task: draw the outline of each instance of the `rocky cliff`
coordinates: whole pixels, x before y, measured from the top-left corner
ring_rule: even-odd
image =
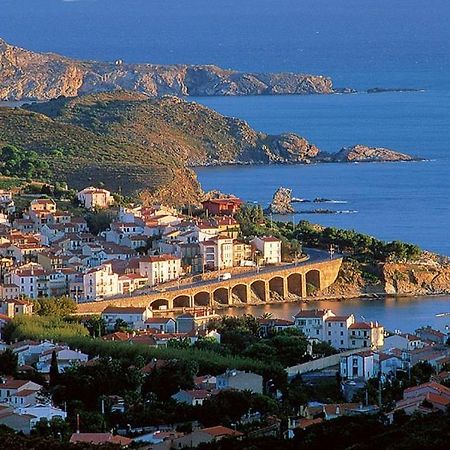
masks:
[[[69,97],[121,89],[140,92],[150,96],[158,96],[169,94],[181,96],[251,95],[304,94],[328,94],[333,92],[332,82],[328,77],[295,73],[245,73],[232,70],[226,70],[213,65],[176,65],[128,64],[118,61],[113,63],[75,60],[51,53],[37,53],[13,46],[0,39],[0,100],[16,101],[21,100],[46,100],[62,96]]]
[[[274,193],[272,201],[267,211],[268,213],[286,215],[294,212],[294,208],[292,206],[292,189],[281,187]]]
[[[362,265],[353,261],[344,261],[336,282],[326,290],[316,293],[316,297],[351,298],[376,294],[383,295],[416,296],[450,294],[450,263],[447,258],[424,252],[419,261],[405,263],[383,263],[375,267],[370,267],[370,271]]]

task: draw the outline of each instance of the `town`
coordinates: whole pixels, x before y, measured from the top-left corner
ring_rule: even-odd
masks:
[[[301,309],[290,321],[267,314],[260,317],[229,315],[223,308],[236,305],[298,300],[318,293],[336,279],[342,256],[326,249],[303,249],[301,243],[286,240],[271,223],[267,225],[261,210],[234,197],[208,198],[197,211],[179,211],[159,204],[151,207],[118,204],[117,197],[105,189],[88,187],[68,198],[3,190],[0,194],[1,216],[0,355],[0,424],[26,436],[52,437],[71,443],[158,449],[194,447],[222,442],[237,442],[265,437],[290,442],[312,427],[338,418],[382,417],[386,426],[397,423],[403,415],[433,415],[447,411],[450,404],[450,358],[449,335],[425,325],[412,334],[386,330],[382,323],[357,319],[354,314],[339,316],[329,309]],[[258,236],[246,230],[251,222],[263,230]]]

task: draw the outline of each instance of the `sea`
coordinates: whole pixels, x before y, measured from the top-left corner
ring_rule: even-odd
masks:
[[[450,20],[450,2],[443,0],[341,0],[337,2],[325,0],[30,0],[0,0],[0,37],[13,44],[37,51],[57,52],[74,58],[134,62],[211,64],[252,72],[287,71],[321,74],[332,77],[335,87],[351,87],[359,90],[357,94],[316,96],[211,97],[191,99],[225,114],[243,119],[256,129],[271,134],[290,131],[302,135],[325,151],[338,151],[341,147],[357,144],[386,147],[423,158],[423,162],[401,163],[339,164],[201,168],[196,171],[204,189],[217,189],[237,195],[248,201],[267,206],[275,190],[281,186],[291,188],[295,197],[311,200],[316,198],[329,199],[329,203],[296,203],[297,213],[290,220],[307,220],[325,225],[359,230],[385,240],[401,240],[415,243],[428,250],[450,256]],[[411,302],[409,307],[384,309],[399,322],[403,316],[421,317]],[[428,316],[450,309],[450,300],[441,301],[432,309],[430,301],[417,301]],[[415,92],[365,93],[366,88],[418,88]],[[311,214],[311,209],[330,209],[336,214]]]

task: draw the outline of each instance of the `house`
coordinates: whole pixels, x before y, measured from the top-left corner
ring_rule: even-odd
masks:
[[[436,344],[441,345],[445,345],[449,339],[449,335],[438,330],[434,329],[430,326],[425,326],[427,327],[422,327],[416,330],[416,335],[423,341],[430,341]]]
[[[349,344],[348,348],[353,349],[365,347],[375,349],[384,347],[384,327],[377,322],[354,322],[349,327],[349,336],[348,338]]]
[[[215,216],[233,216],[237,213],[241,206],[242,202],[239,198],[233,197],[228,198],[214,199],[210,199],[202,202],[203,209],[207,211],[210,215]]]
[[[67,413],[61,409],[54,406],[50,404],[35,404],[37,405],[16,408],[14,411],[15,413],[21,415],[30,416],[33,418],[30,422],[32,428],[41,420],[44,419],[49,422],[55,418],[59,418],[65,420],[67,417]]]
[[[113,435],[112,433],[82,433],[78,432],[71,435],[70,443],[78,444],[79,443],[100,445],[111,444],[119,445],[122,447],[128,447],[133,441],[132,439],[125,437],[117,435]]]
[[[173,318],[169,317],[151,317],[146,319],[144,324],[146,329],[155,329],[160,332],[167,333],[176,333],[176,322]]]
[[[140,275],[147,278],[149,286],[154,286],[165,282],[178,279],[181,274],[181,258],[170,254],[165,254],[161,255],[156,255],[144,257],[139,259],[139,271]]]
[[[16,298],[15,300],[0,300],[0,313],[12,318],[19,315],[32,315],[33,311],[33,302],[25,300],[20,300]],[[17,286],[13,285],[6,285],[15,287],[5,288],[10,289],[16,292],[18,291]]]
[[[35,405],[37,401],[36,398],[38,393],[42,388],[42,386],[31,381],[25,380],[18,380],[10,379],[0,385],[0,403],[8,403],[15,407],[21,407]]]
[[[8,284],[12,284],[19,286],[20,294],[28,297],[32,299],[49,295],[48,288],[47,272],[39,265],[31,262],[30,264],[19,267],[6,274],[5,280],[8,280]]]
[[[203,261],[203,266],[211,270],[219,270],[233,267],[234,263],[233,246],[233,239],[223,235],[219,235],[206,240],[199,242],[200,254]]]
[[[426,414],[437,411],[446,412],[450,405],[450,389],[447,387],[433,381],[405,389],[403,393],[403,399],[396,402],[395,408],[387,414],[391,423],[393,422],[395,413],[402,411],[408,415],[417,413]]]
[[[217,391],[213,391],[202,389],[196,389],[192,390],[180,390],[170,397],[179,403],[183,403],[188,404],[192,406],[201,406],[205,400],[209,399]]]
[[[16,299],[20,296],[20,291],[19,286],[18,286],[14,284],[0,284],[0,298],[4,300],[11,300]]]
[[[412,334],[407,333],[405,334],[394,334],[384,339],[383,350],[387,351],[388,350],[395,348],[402,350],[413,350],[425,347],[426,343],[419,337]]]
[[[239,371],[234,369],[228,369],[226,372],[216,377],[216,389],[220,390],[225,389],[247,390],[253,393],[263,394],[263,376],[250,372]]]
[[[294,328],[295,326],[293,321],[283,319],[275,318],[259,318],[258,321],[260,328],[260,333],[261,337],[266,337],[273,333],[277,333],[285,330],[290,328]]]
[[[165,440],[160,432],[158,436],[162,438],[160,442],[151,446],[152,450],[167,449],[195,448],[202,444],[213,443],[225,438],[229,439],[233,438],[237,439],[241,438],[243,434],[235,430],[222,426],[216,426],[212,427],[199,429],[187,434],[180,436],[174,435],[172,432]]]
[[[294,323],[297,329],[299,329],[307,338],[316,339],[322,341],[326,340],[325,331],[324,333],[325,323],[326,319],[336,315],[330,310],[319,310],[315,309],[313,310],[300,310],[294,317]]]
[[[119,285],[119,278],[118,274],[113,272],[111,263],[105,263],[87,271],[83,277],[83,289],[86,300],[91,301],[100,300],[106,297],[110,297],[121,293]]]
[[[97,188],[90,186],[77,193],[77,198],[80,203],[87,209],[100,209],[107,208],[113,204],[114,200],[111,195],[110,191],[103,189]]]
[[[281,245],[281,240],[272,236],[264,236],[260,237],[255,237],[251,242],[255,249],[263,259],[265,264],[277,264],[281,263],[282,258]]]
[[[341,350],[349,348],[349,327],[356,322],[353,313],[349,315],[339,316],[331,316],[325,319],[324,337],[327,343],[335,348]]]
[[[29,212],[38,212],[55,213],[57,209],[56,206],[56,202],[52,199],[47,198],[44,198],[40,199],[35,199],[31,201],[29,209]]]
[[[253,252],[252,245],[235,239],[233,241],[233,266],[246,266],[257,265],[253,260]]]
[[[340,359],[340,374],[343,379],[361,379],[368,380],[377,376],[379,371],[379,355],[371,351],[364,351],[364,352],[343,356]]]
[[[67,368],[78,364],[87,362],[90,357],[86,354],[82,353],[81,351],[73,350],[67,347],[56,347],[56,348],[45,351],[39,356],[38,361],[36,365],[37,370],[41,373],[50,373],[51,361],[53,352],[55,352],[59,371],[64,372]]]
[[[395,375],[398,369],[402,369],[402,361],[400,357],[382,352],[378,352],[379,354],[379,368],[380,372],[384,375]]]
[[[142,330],[147,328],[145,324],[152,316],[151,310],[146,307],[122,307],[108,306],[103,311],[101,315],[105,322],[107,330],[113,330],[117,321],[120,320],[126,323],[128,327],[134,330]]]

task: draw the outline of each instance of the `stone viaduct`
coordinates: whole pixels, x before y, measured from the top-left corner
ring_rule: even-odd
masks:
[[[226,280],[209,280],[185,286],[181,285],[177,288],[170,288],[164,291],[154,292],[145,295],[114,298],[88,303],[82,303],[78,305],[78,314],[85,314],[100,313],[109,305],[126,307],[124,306],[149,307],[153,310],[173,310],[200,307],[230,306],[236,304],[247,304],[269,302],[275,298],[285,298],[289,296],[306,297],[313,291],[320,291],[331,285],[336,280],[343,258],[337,258],[296,265],[292,264],[264,269],[259,272],[254,271],[239,275]]]

